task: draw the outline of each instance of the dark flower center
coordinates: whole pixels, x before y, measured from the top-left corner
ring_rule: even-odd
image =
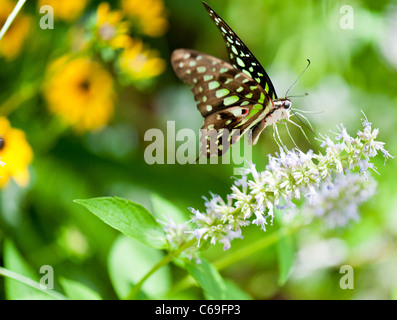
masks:
[[[80,81],[79,86],[80,88],[85,91],[89,91],[90,87],[90,84],[88,80],[85,80],[81,82]]]
[[[0,136],[0,150],[2,150],[3,149],[5,145],[5,141],[4,141],[3,137]]]

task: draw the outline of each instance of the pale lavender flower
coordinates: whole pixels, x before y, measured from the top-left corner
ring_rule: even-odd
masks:
[[[170,248],[175,247],[177,247],[186,240],[186,231],[188,231],[188,225],[186,224],[176,224],[172,217],[169,217],[168,221],[166,222],[159,219],[157,221],[164,225],[164,230],[166,234],[166,238],[169,244]]]
[[[200,232],[205,232],[205,230],[196,229],[192,231],[189,227],[187,223],[176,223],[170,216],[167,221],[163,221],[159,219],[157,219],[158,222],[164,225],[164,229],[169,248],[170,251],[178,249],[180,246],[189,241],[190,238],[189,233],[193,234],[198,240],[201,238]],[[195,260],[197,264],[202,262],[197,255],[197,251],[195,247],[190,246],[183,251],[180,255],[185,257],[190,260]],[[200,212],[195,212],[198,214]]]
[[[211,244],[215,244],[217,242],[223,243],[226,251],[230,246],[230,242],[235,238],[242,238],[240,227],[246,225],[246,221],[240,219],[240,217],[235,217],[232,211],[235,209],[232,206],[232,198],[228,196],[228,201],[226,204],[221,197],[213,194],[211,200],[207,200],[205,204],[206,208],[206,212],[202,213],[192,208],[190,209],[194,215],[190,222],[194,222],[197,227],[194,231],[185,231],[185,233],[191,233],[198,241],[198,248],[200,245],[200,240],[209,240]]]
[[[363,175],[355,173],[349,173],[345,174],[337,174],[332,184],[326,183],[322,183],[318,189],[318,192],[311,203],[306,205],[302,211],[313,214],[314,217],[319,218],[324,222],[323,224],[328,228],[344,227],[351,221],[358,221],[360,218],[358,210],[359,205],[368,199],[375,193],[376,185],[376,181],[371,177],[367,177]]]
[[[218,242],[224,244],[224,250],[229,249],[231,240],[242,237],[241,227],[254,223],[266,232],[266,226],[272,225],[274,213],[274,206],[280,209],[297,208],[293,201],[301,199],[303,194],[307,201],[306,206],[313,209],[317,217],[322,217],[324,222],[331,227],[342,226],[352,220],[358,220],[358,205],[367,199],[374,193],[375,187],[374,180],[366,175],[369,169],[377,171],[370,159],[381,151],[385,159],[392,157],[384,147],[384,143],[376,140],[379,130],[372,128],[372,124],[365,118],[362,123],[363,130],[359,131],[356,138],[351,137],[343,125],[337,127],[338,131],[333,139],[328,136],[320,136],[321,146],[326,151],[316,154],[312,151],[305,153],[299,150],[286,151],[282,150],[275,156],[268,156],[269,160],[265,171],[258,172],[255,165],[251,163],[241,179],[236,180],[225,202],[219,195],[212,195],[211,199],[205,202],[205,213],[191,208],[194,217],[190,221],[195,224],[194,231],[184,231],[195,235],[200,247],[200,241],[209,241],[212,245]]]

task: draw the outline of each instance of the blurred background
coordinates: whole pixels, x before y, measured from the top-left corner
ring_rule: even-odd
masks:
[[[8,164],[0,170],[0,265],[6,265],[3,249],[5,241],[11,241],[29,267],[38,274],[41,265],[52,265],[55,271],[55,289],[62,291],[58,280],[63,277],[83,283],[107,299],[116,299],[119,294],[109,274],[111,255],[118,233],[72,200],[103,196],[118,196],[138,201],[151,211],[153,194],[167,199],[189,218],[189,207],[204,210],[204,197],[211,192],[224,196],[228,194],[232,183],[233,165],[146,164],[143,154],[150,141],[144,141],[145,131],[157,127],[166,134],[167,121],[175,121],[176,129],[189,128],[198,132],[203,120],[197,109],[189,87],[176,77],[170,65],[170,54],[176,48],[191,48],[227,60],[225,45],[219,32],[199,0],[125,0],[104,2],[92,0],[28,0],[0,43],[0,151],[0,159]],[[353,137],[361,127],[362,109],[375,128],[380,128],[379,140],[384,142],[392,155],[396,155],[397,75],[397,4],[391,0],[334,1],[208,0],[208,4],[221,16],[246,44],[268,72],[281,98],[311,59],[311,66],[291,91],[291,95],[310,94],[306,97],[292,98],[293,107],[312,112],[307,114],[316,132],[326,134],[342,122]],[[278,285],[278,269],[274,248],[270,248],[222,270],[222,274],[254,299],[397,299],[397,233],[396,162],[392,160],[384,166],[383,158],[375,159],[380,175],[374,174],[378,187],[376,195],[361,207],[361,221],[343,230],[330,231],[320,227],[309,227],[296,234],[297,261],[285,286]],[[247,227],[243,232],[244,240],[234,240],[231,250],[224,252],[221,246],[215,246],[203,254],[210,262],[266,235],[259,228]],[[253,151],[253,161],[260,170],[265,168],[268,155],[278,151],[270,129],[265,129]],[[355,290],[342,290],[339,286],[339,267],[346,263],[354,268]],[[309,131],[310,144],[297,128],[289,127],[301,150],[318,149],[319,143]],[[4,23],[17,1],[12,0],[0,0],[0,26]],[[187,289],[170,298],[203,299],[200,289]],[[177,266],[169,265],[170,284],[186,275]],[[39,8],[50,4],[54,13],[53,28],[42,29],[52,23]],[[13,298],[7,295],[2,277],[0,283],[0,299]],[[284,129],[279,130],[288,148],[294,148]],[[268,227],[268,234],[277,228]]]

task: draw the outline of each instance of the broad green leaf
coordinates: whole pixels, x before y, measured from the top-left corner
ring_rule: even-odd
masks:
[[[4,246],[4,262],[5,268],[25,277],[29,278],[33,282],[38,282],[40,277],[40,270],[34,271],[24,260],[13,243],[9,241],[5,241]],[[55,299],[49,295],[44,293],[37,289],[35,289],[30,286],[13,279],[6,277],[5,280],[5,288],[6,296],[8,300],[42,300]]]
[[[73,300],[102,300],[101,296],[96,292],[95,291],[79,282],[72,280],[64,278],[60,278],[60,282],[68,298],[72,299]]]
[[[390,299],[393,300],[397,300],[397,289],[395,288],[396,289],[392,289],[390,295]]]
[[[119,298],[125,298],[129,293],[133,285],[137,283],[156,264],[163,258],[164,254],[160,251],[155,249],[149,248],[138,241],[121,235],[115,241],[109,255],[108,262],[108,267],[111,280],[114,288]],[[159,298],[169,289],[171,281],[170,270],[169,266],[164,266],[149,277],[142,286],[142,290],[144,294],[152,298]]]
[[[249,294],[245,292],[233,281],[229,279],[226,279],[227,300],[252,300],[252,298]]]
[[[226,290],[225,291],[225,300],[252,300],[252,297],[247,293],[242,290],[233,280],[229,279],[225,279]],[[207,300],[213,299],[211,297],[206,294],[204,294]]]
[[[154,213],[158,218],[167,221],[171,218],[172,218],[174,222],[178,224],[185,223],[188,219],[186,215],[177,207],[169,201],[165,199],[157,194],[152,194],[151,196],[151,200]]]
[[[134,238],[151,247],[158,249],[162,249],[166,247],[166,241],[164,232],[160,224],[155,219],[152,214],[141,205],[128,200],[116,197],[104,197],[102,198],[96,198],[81,200],[74,200],[75,203],[81,204],[109,225],[126,235]]]
[[[294,240],[293,236],[289,235],[284,235],[278,240],[277,245],[277,253],[279,270],[279,274],[278,283],[280,286],[284,285],[288,278],[295,261],[295,247]]]
[[[227,286],[224,280],[216,268],[206,260],[200,257],[201,263],[197,264],[193,262],[186,263],[186,269],[192,277],[196,280],[199,285],[204,291],[206,295],[209,299],[222,300],[227,300]]]

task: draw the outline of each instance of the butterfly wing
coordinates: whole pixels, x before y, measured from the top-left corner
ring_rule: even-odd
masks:
[[[249,144],[256,144],[256,128],[258,124],[265,123],[263,119],[268,112],[268,109],[263,111],[263,105],[257,104],[252,104],[241,107],[232,107],[214,113],[206,117],[202,127],[200,143],[201,143],[200,155],[206,155],[207,157],[223,155],[229,148],[233,144],[242,136],[252,128],[252,134],[249,138]]]
[[[193,86],[192,91],[197,102],[198,109],[205,119],[202,129],[202,145],[201,154],[205,153],[207,157],[214,155],[221,155],[250,128],[260,121],[269,110],[268,106],[271,100],[267,94],[259,84],[247,75],[241,72],[228,63],[217,58],[197,51],[184,49],[177,49],[172,53],[171,62],[174,70],[178,77],[186,83]]]
[[[204,2],[203,3],[210,16],[220,31],[226,44],[230,60],[233,66],[243,72],[262,86],[272,99],[277,99],[277,95],[274,87],[267,73],[251,52],[236,34],[216,12]]]

